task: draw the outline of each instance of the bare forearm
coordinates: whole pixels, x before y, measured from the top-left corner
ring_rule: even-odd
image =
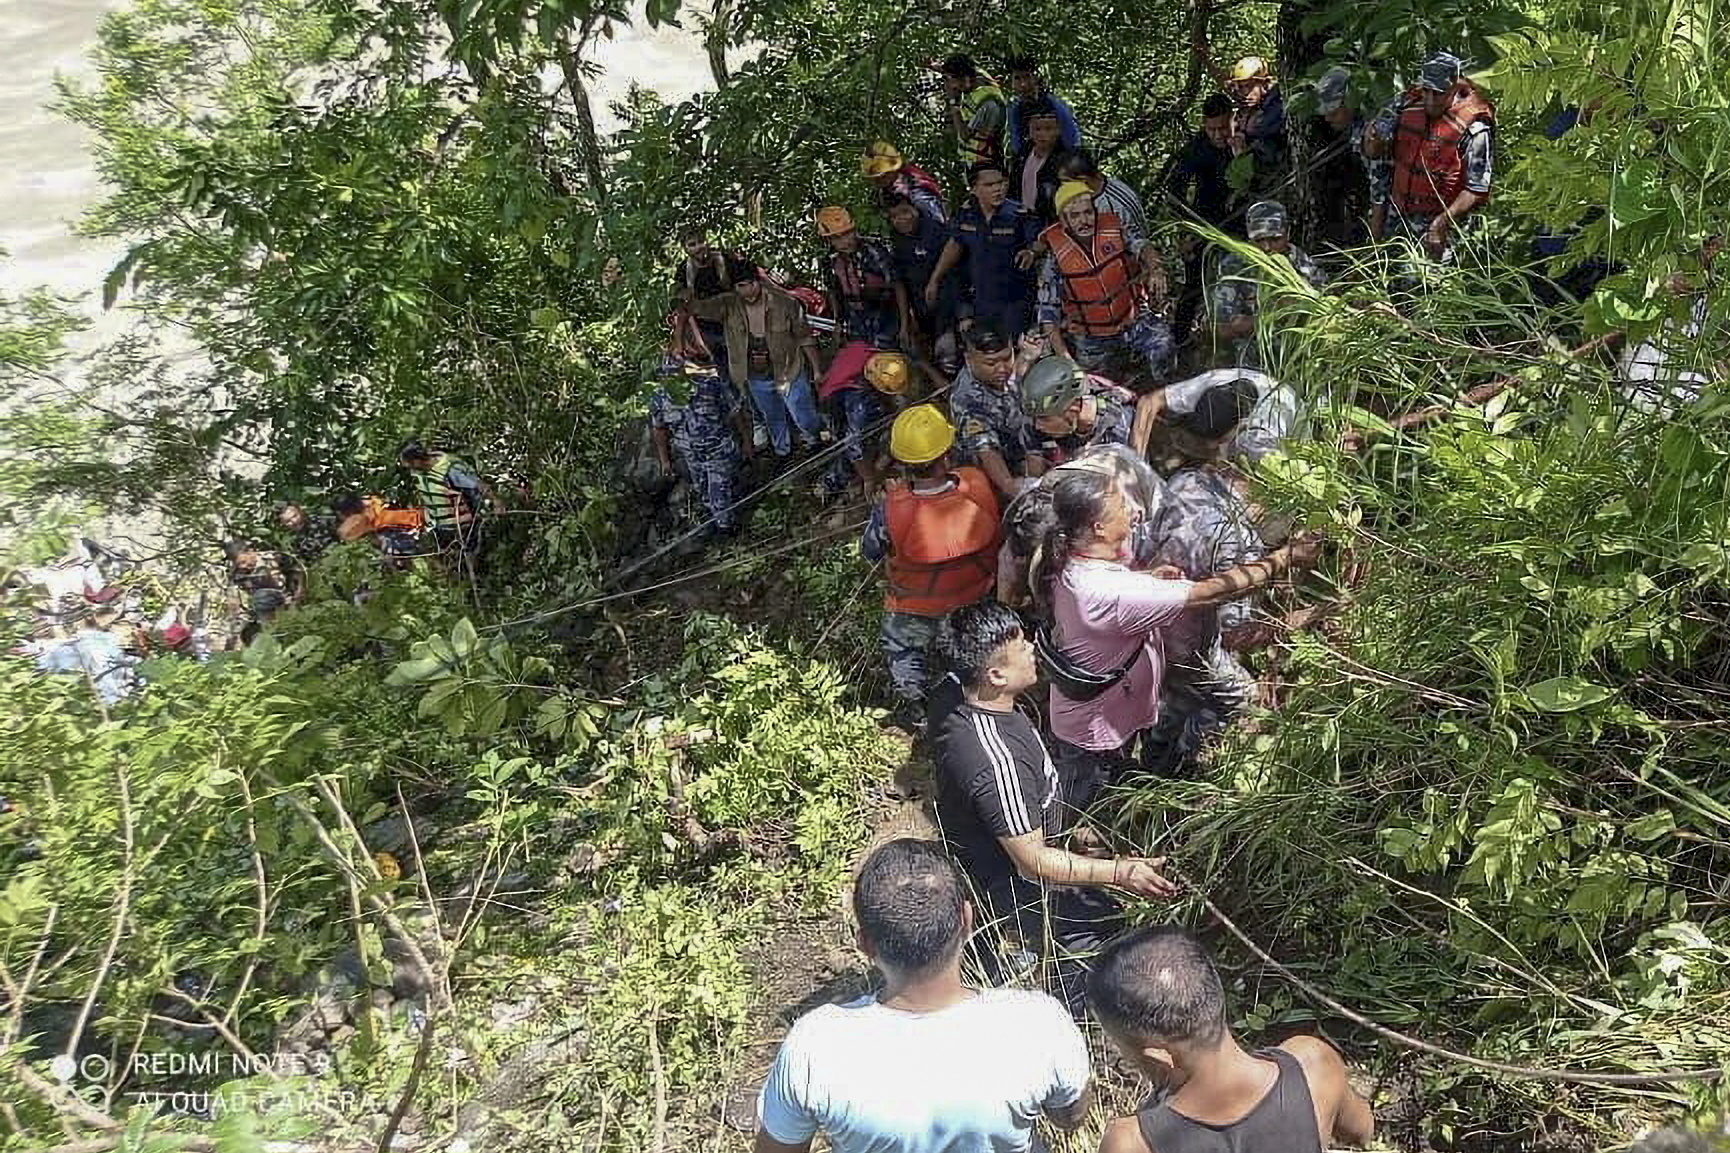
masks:
[[[1164,406],[1163,391],[1146,394],[1139,398],[1136,405],[1130,436],[1130,446],[1138,456],[1145,457],[1147,453],[1152,431]]]
[[[1473,191],[1468,189],[1459,193],[1444,211],[1444,215],[1453,223],[1463,219],[1478,207],[1487,198],[1487,194]]]
[[[1001,454],[995,450],[985,450],[977,453],[979,465],[998,492],[1006,497],[1012,497],[1015,492],[1015,479],[1009,470]]]
[[[1241,565],[1192,584],[1187,602],[1190,606],[1201,607],[1215,605],[1240,598],[1257,589],[1264,587],[1277,576],[1290,569],[1290,551],[1282,547],[1264,558]]]

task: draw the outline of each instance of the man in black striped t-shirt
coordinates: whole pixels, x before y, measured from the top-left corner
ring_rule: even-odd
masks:
[[[936,645],[960,687],[959,699],[949,696],[950,708],[930,719],[937,760],[936,812],[943,837],[978,889],[986,919],[1015,932],[1027,947],[1038,948],[1048,923],[1053,940],[1075,952],[1104,940],[1113,906],[1109,900],[1065,900],[1082,896],[1057,887],[1115,888],[1143,898],[1169,898],[1176,888],[1157,871],[1163,859],[1087,857],[1070,852],[1053,843],[1070,821],[1058,775],[1036,727],[1014,707],[1017,696],[1038,682],[1033,650],[1017,612],[990,600],[951,611],[940,628]]]

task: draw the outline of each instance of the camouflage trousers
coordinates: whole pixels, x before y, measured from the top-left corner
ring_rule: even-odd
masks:
[[[1161,777],[1186,776],[1194,771],[1202,747],[1247,707],[1256,688],[1253,676],[1216,640],[1209,650],[1168,666],[1162,687],[1159,716],[1153,727],[1143,733],[1140,761],[1145,769]]]
[[[1123,332],[1109,336],[1066,334],[1065,338],[1077,362],[1086,370],[1118,379],[1127,367],[1123,362],[1139,358],[1145,364],[1155,380],[1163,382],[1168,375],[1174,347],[1171,329],[1164,317],[1144,311]]]
[[[919,703],[924,701],[929,683],[928,651],[936,635],[939,618],[885,611],[881,632],[882,642],[887,658],[892,691],[899,702]]]
[[[740,482],[741,460],[737,451],[729,443],[719,449],[699,454],[680,454],[680,462],[689,483],[717,530],[729,533],[737,527],[739,510],[735,507],[741,495]]]

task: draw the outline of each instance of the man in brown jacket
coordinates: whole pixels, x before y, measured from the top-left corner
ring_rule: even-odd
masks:
[[[786,459],[793,451],[793,430],[797,429],[802,449],[815,446],[822,425],[811,383],[820,372],[817,349],[800,303],[788,294],[765,285],[755,264],[745,260],[728,260],[727,273],[731,291],[704,299],[688,299],[686,306],[695,318],[722,324],[730,376],[736,384],[744,382],[767,428],[776,458]]]

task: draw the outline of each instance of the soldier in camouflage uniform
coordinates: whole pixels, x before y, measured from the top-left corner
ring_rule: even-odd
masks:
[[[1054,354],[1041,359],[1019,377],[1023,406],[1035,432],[1036,449],[1050,467],[1068,462],[1090,446],[1110,444],[1130,445],[1137,453],[1144,453],[1153,413],[1144,422],[1140,437],[1134,435],[1139,402],[1134,394],[1103,377],[1086,373],[1076,362],[1065,356]],[[1158,394],[1148,393],[1146,407],[1157,408]]]
[[[1199,581],[1264,557],[1268,551],[1245,498],[1247,482],[1225,459],[1244,419],[1255,409],[1259,391],[1249,379],[1213,383],[1177,420],[1190,435],[1194,455],[1166,480],[1154,549],[1155,563],[1176,567],[1186,579]],[[1144,739],[1143,763],[1161,776],[1191,770],[1204,741],[1224,728],[1253,698],[1255,680],[1232,653],[1252,643],[1256,630],[1253,619],[1260,597],[1252,596],[1213,607],[1191,608],[1167,634],[1168,666],[1163,684],[1159,719]]]
[[[1256,333],[1260,289],[1257,270],[1246,260],[1232,253],[1222,258],[1210,295],[1211,318],[1217,341],[1229,348],[1229,361],[1239,367],[1262,368]],[[1266,253],[1284,257],[1301,276],[1319,290],[1326,284],[1326,276],[1314,259],[1290,242],[1285,209],[1277,201],[1261,201],[1251,206],[1245,215],[1248,238]]]
[[[1006,333],[1000,328],[981,321],[966,331],[966,366],[954,382],[949,401],[952,421],[958,433],[954,455],[957,463],[981,467],[1005,502],[1013,498],[1018,489],[1017,478],[1042,473],[1043,463],[1032,450],[1037,438],[1023,408],[1017,384],[1017,350]]]
[[[751,454],[751,439],[744,411],[733,389],[707,363],[670,361],[662,365],[664,379],[649,401],[649,419],[656,455],[663,473],[672,475],[676,465],[699,496],[717,532],[731,534],[738,530],[739,479],[744,456]]]
[[[1372,237],[1403,236],[1420,245],[1434,260],[1448,259],[1452,234],[1489,198],[1493,183],[1495,110],[1464,75],[1463,61],[1448,53],[1437,53],[1421,66],[1418,87],[1402,94],[1376,117],[1362,141],[1366,157],[1387,162],[1390,174],[1385,212],[1372,222]]]

